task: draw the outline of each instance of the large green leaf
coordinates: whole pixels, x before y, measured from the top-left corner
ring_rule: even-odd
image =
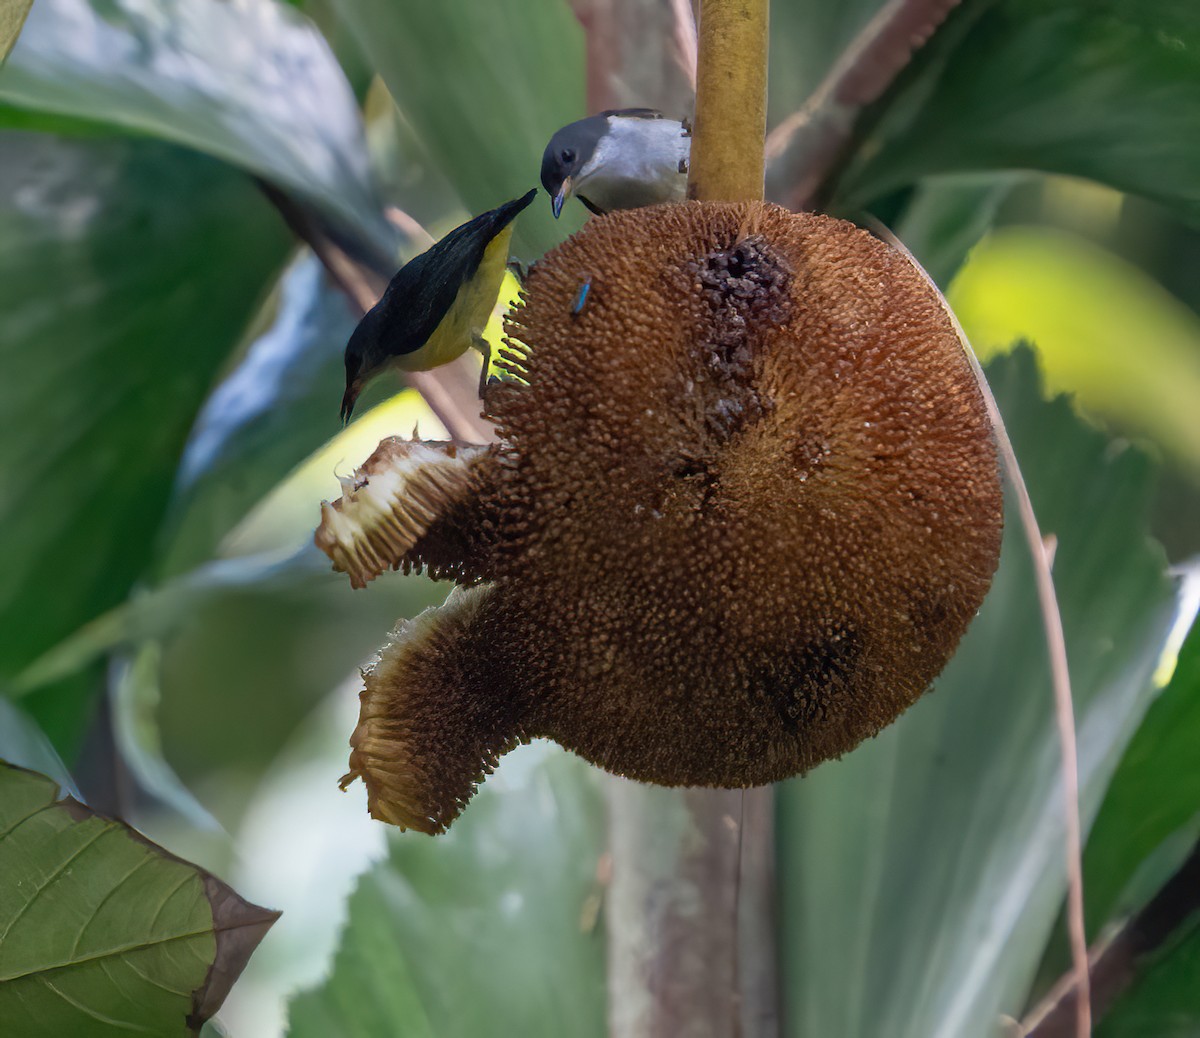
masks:
[[[1051,390],[1076,392],[1086,410],[1115,420],[1122,430],[1153,438],[1178,465],[1200,477],[1200,317],[1135,266],[1077,236],[1043,228],[1007,226],[982,240],[948,291],[948,297],[967,334],[985,358],[1020,337],[1036,342]]]
[[[269,579],[229,585],[222,593],[207,596],[187,613],[186,623],[162,639],[161,702],[158,715],[166,757],[189,783],[225,770],[249,777],[261,772],[314,704],[349,677],[381,645],[398,617],[413,615],[444,597],[444,590],[426,579],[392,574],[374,583],[369,594],[349,588],[343,575],[331,573],[326,560],[311,545],[294,563],[283,567]],[[243,804],[210,805],[226,825],[233,825]]]
[[[1000,1012],[1019,1013],[1064,889],[1060,767],[1044,641],[1028,558],[1011,508],[1001,565],[985,605],[934,690],[889,729],[842,760],[781,786],[778,807],[781,891],[782,981],[788,1034],[854,1035],[858,1038],[968,1038],[988,1034]],[[1076,417],[1063,397],[1044,404],[1032,355],[1024,350],[988,366],[1044,530],[1058,538],[1054,565],[1074,684],[1085,822],[1093,814],[1118,756],[1146,708],[1152,674],[1174,611],[1172,587],[1163,575],[1164,559],[1143,536],[1150,467],[1134,450],[1118,450]]]
[[[316,28],[292,6],[271,0],[216,4],[205,0],[159,0],[149,5],[129,0],[38,0],[20,42],[0,76],[0,99],[29,112],[88,120],[189,146],[245,169],[315,204],[385,256],[393,241],[371,190],[362,127],[355,99],[332,53]]]
[[[911,194],[894,229],[897,236],[913,254],[932,279],[945,291],[971,251],[990,229],[1000,206],[1020,178],[1011,174],[931,176],[922,181]],[[1005,342],[1012,342],[1016,336],[1011,336]]]
[[[823,0],[773,0],[770,11],[770,35],[768,107],[768,127],[773,126],[802,107],[830,70],[839,56],[883,4],[881,0],[841,0],[837,4]]]
[[[2,65],[19,35],[33,0],[5,0],[0,5],[0,65]]]
[[[1200,624],[1195,625],[1183,646],[1172,680],[1150,709],[1121,761],[1089,839],[1085,857],[1085,891],[1090,935],[1096,936],[1115,908],[1129,909],[1139,906],[1119,903],[1120,896],[1142,863],[1169,837],[1200,814],[1200,770],[1196,766],[1197,741],[1200,736]]]
[[[276,317],[270,328],[253,343],[240,364],[208,399],[182,458],[168,525],[169,557],[164,564],[167,573],[177,573],[210,559],[221,538],[250,511],[251,507],[296,466],[341,429],[336,408],[344,378],[343,349],[356,321],[343,294],[330,286],[319,262],[307,253],[291,266],[282,279]]]
[[[1130,989],[1113,1007],[1096,1030],[1096,1038],[1200,1038],[1200,942],[1200,916],[1194,915],[1184,925],[1166,950],[1147,964]]]
[[[211,160],[158,143],[95,140],[75,143],[29,134],[0,135],[0,310],[6,323],[0,346],[0,528],[0,570],[6,575],[0,587],[0,681],[11,676],[85,622],[122,601],[148,561],[184,441],[201,402],[288,246],[287,232],[248,180]],[[68,756],[80,719],[68,709],[46,732]],[[66,700],[45,694],[30,706],[43,720]],[[76,683],[85,693],[91,687],[86,676]]]
[[[364,876],[350,902],[349,919],[332,972],[323,987],[294,999],[290,1009],[290,1038],[374,1038],[389,1033],[414,1038],[463,1035],[600,1036],[605,1034],[604,941],[597,924],[601,890],[595,874],[603,846],[603,808],[591,769],[577,759],[540,744],[510,753],[451,832],[434,840],[412,832],[392,837],[390,858]]]
[[[583,33],[565,0],[456,0],[452,3],[416,3],[405,6],[402,18],[392,0],[338,0],[364,50],[385,81],[403,115],[425,145],[431,160],[457,190],[469,211],[479,213],[519,195],[538,183],[541,157],[548,139],[560,126],[584,116]],[[531,261],[579,226],[581,207],[556,225],[544,194],[522,217],[515,233],[514,254]]]
[[[849,206],[861,206],[928,173],[993,169],[1032,169],[1084,176],[1173,205],[1194,219],[1200,218],[1200,24],[1193,0],[1071,0],[1050,4],[1032,0],[976,0],[962,9],[918,56],[912,70],[882,103],[841,184],[840,195]]]
[[[141,662],[137,674],[125,676],[114,704],[116,729],[127,750],[134,741],[132,768],[149,793],[194,815],[173,773],[213,789],[213,777],[233,773],[240,781],[233,801],[205,803],[228,827],[239,822],[247,781],[260,775],[312,706],[346,678],[380,645],[398,616],[410,616],[439,600],[444,592],[425,578],[391,575],[373,585],[371,595],[355,591],[329,568],[328,560],[310,544],[298,553],[216,560],[151,590],[142,590],[56,646],[20,675],[14,687],[33,705],[67,675],[91,667],[114,652],[131,652]]]
[[[216,1009],[276,915],[244,901],[217,879],[170,855],[120,823],[96,815],[75,800],[59,799],[54,781],[0,762],[0,905],[0,1015],[6,1033],[23,1038],[60,1038],[65,1035],[114,1036],[141,1033],[167,1037],[194,1034]]]

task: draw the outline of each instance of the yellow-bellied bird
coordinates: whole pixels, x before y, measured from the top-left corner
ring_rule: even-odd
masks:
[[[396,272],[377,304],[364,315],[348,341],[345,352],[346,386],[341,407],[342,422],[348,422],[359,394],[368,381],[387,367],[422,372],[454,360],[474,345],[484,356],[479,389],[485,385],[491,349],[482,334],[497,300],[505,273],[514,219],[536,196],[535,188],[517,200],[510,201],[459,226]]]

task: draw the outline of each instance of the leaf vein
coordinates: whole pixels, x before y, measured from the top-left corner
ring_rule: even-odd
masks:
[[[73,1007],[99,1022],[125,1030],[141,1033],[153,1033],[153,1029],[139,1026],[131,1022],[108,1017],[72,997],[53,985],[49,979],[43,976],[37,976],[38,980],[53,993]]]
[[[17,820],[7,829],[0,833],[0,839],[4,839],[11,835],[15,830],[27,821],[32,818],[56,805],[53,804],[43,804],[29,814],[24,816]]]
[[[173,995],[184,996],[189,995],[192,989],[175,989],[139,969],[135,962],[126,960],[125,965],[129,969],[145,982],[162,990]]]
[[[180,879],[170,890],[166,892],[149,923],[148,928],[152,930],[156,927],[161,914],[166,905],[174,895],[190,881],[196,878],[196,874],[192,872],[187,872]]]
[[[76,957],[81,943],[88,929],[96,920],[101,910],[110,899],[123,888],[126,883],[136,872],[153,859],[148,855],[141,859],[118,880],[114,883],[92,910],[90,917],[78,931],[69,954],[73,961]],[[153,924],[149,929],[153,929]]]
[[[109,958],[117,958],[135,952],[163,946],[175,942],[211,935],[215,932],[211,926],[197,931],[192,931],[158,939],[145,941],[111,949],[71,961],[35,967],[9,976],[0,976],[0,983],[6,983],[68,969]]]
[[[47,889],[56,881],[66,868],[94,844],[107,832],[107,828],[102,828],[58,865],[58,867],[37,886],[30,897],[18,910],[5,926],[3,932],[0,932],[0,942],[4,941],[17,923]]]

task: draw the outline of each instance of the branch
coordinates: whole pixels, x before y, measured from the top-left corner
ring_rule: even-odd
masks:
[[[1110,939],[1095,946],[1090,953],[1090,1001],[1098,1019],[1133,982],[1149,957],[1161,948],[1186,920],[1200,909],[1200,845],[1198,841],[1182,866],[1143,909],[1136,914]],[[1042,1002],[1023,1020],[1021,1033],[1029,1038],[1070,1038],[1080,989],[1075,971],[1061,977]]]
[[[766,142],[769,195],[793,210],[813,209],[819,202],[824,185],[841,163],[851,143],[854,126],[863,107],[878,100],[960,0],[889,0],[854,39],[803,107],[773,129]]]
[[[586,35],[586,101],[588,112],[627,107],[656,107],[672,118],[682,118],[692,112],[695,83],[695,25],[689,0],[572,0],[573,10]]]
[[[717,1038],[770,1038],[780,1032],[774,893],[774,792],[771,786],[744,790],[664,789],[613,777],[607,783],[612,880],[607,899],[609,1032],[615,1038],[646,1038],[663,1035],[705,1034]],[[697,107],[703,106],[692,144],[692,189],[699,198],[761,198],[765,118],[766,0],[706,0],[702,8]],[[663,52],[691,50],[691,19],[686,0],[673,0],[666,33],[661,19],[655,23]],[[630,50],[622,50],[614,79],[644,88],[641,101],[667,108],[654,92],[657,80],[636,62]],[[733,182],[702,174],[703,185],[697,185],[696,174],[714,164],[729,163]],[[736,93],[729,95],[722,77],[732,63],[744,62]],[[613,96],[591,97],[591,107],[607,107]],[[735,25],[748,12],[750,25]],[[730,150],[727,138],[741,142]],[[614,0],[644,4],[647,0]]]

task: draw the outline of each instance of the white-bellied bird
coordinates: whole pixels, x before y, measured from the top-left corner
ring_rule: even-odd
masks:
[[[543,153],[540,180],[551,197],[553,214],[558,217],[566,200],[573,195],[598,216],[610,211],[684,200],[686,193],[691,138],[689,129],[679,121],[668,119],[654,109],[637,108],[605,111],[565,126],[555,133]]]

